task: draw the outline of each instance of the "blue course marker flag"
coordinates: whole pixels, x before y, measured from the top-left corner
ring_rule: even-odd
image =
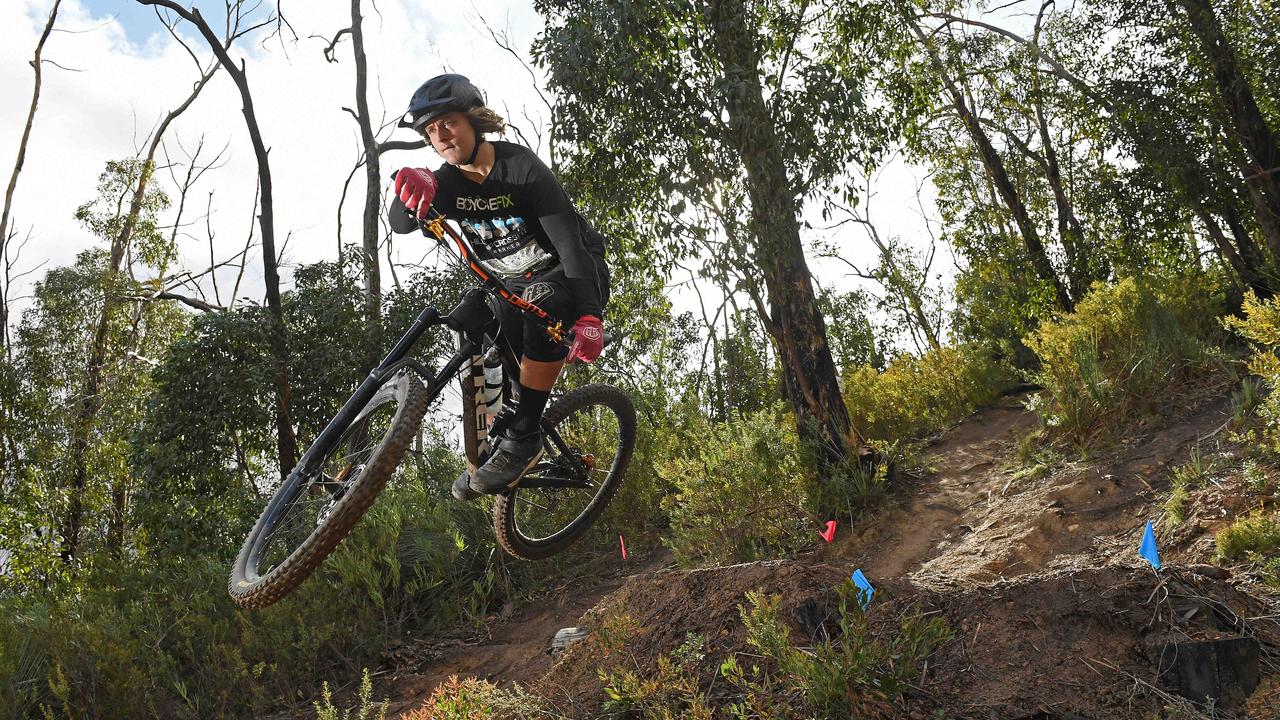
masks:
[[[1139,550],[1140,556],[1146,559],[1156,569],[1161,568],[1161,562],[1151,521],[1149,519],[1146,524],[1145,529]]]
[[[874,589],[860,569],[855,569],[851,577],[852,581],[860,591],[859,596],[859,603],[864,610],[869,604],[874,593]]]

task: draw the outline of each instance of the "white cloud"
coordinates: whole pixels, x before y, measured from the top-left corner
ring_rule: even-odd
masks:
[[[72,219],[76,207],[94,197],[97,179],[106,161],[131,156],[160,117],[183,99],[197,76],[195,64],[159,25],[144,45],[131,43],[119,21],[91,14],[78,0],[64,0],[56,27],[86,32],[53,34],[45,46],[44,57],[83,72],[68,72],[46,64],[36,120],[14,202],[14,219],[20,231],[33,230],[24,258],[63,266],[96,241]],[[343,106],[354,108],[354,68],[349,37],[338,46],[336,65],[322,58],[326,39],[351,22],[345,3],[310,3],[287,15],[299,37],[295,44],[240,42],[230,54],[245,60],[257,118],[270,153],[278,247],[291,232],[286,260],[297,263],[336,257],[337,207],[343,183],[359,154],[358,130]],[[479,32],[475,12],[443,12],[437,2],[366,3],[364,30],[369,65],[371,114],[389,119],[398,117],[416,86],[446,68],[467,74],[487,90],[494,105],[537,109],[537,97],[521,65]],[[181,158],[178,141],[190,149],[203,134],[207,152],[228,144],[227,165],[209,174],[188,200],[185,222],[202,215],[207,192],[214,191],[213,222],[219,258],[237,252],[246,238],[257,180],[256,167],[235,85],[221,72],[167,134],[171,155]],[[0,106],[0,166],[6,180],[12,167],[31,96],[30,56],[47,16],[50,0],[0,3],[0,93],[12,100]],[[497,28],[509,25],[519,47],[527,48],[541,24],[527,1],[486,2],[482,12]],[[352,181],[343,215],[343,237],[348,242],[358,240],[364,181],[362,171]],[[387,153],[384,174],[403,164],[437,165],[438,160],[430,150]],[[208,262],[202,227],[182,248],[193,268]],[[193,28],[184,25],[180,32],[202,58],[210,57]],[[260,261],[251,266],[248,277],[261,278]],[[251,285],[255,297],[262,291],[259,278]]]

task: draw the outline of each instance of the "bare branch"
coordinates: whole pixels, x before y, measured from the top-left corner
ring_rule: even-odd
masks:
[[[331,63],[337,63],[338,61],[335,55],[335,47],[343,36],[352,32],[352,28],[348,27],[340,30],[336,33],[328,44],[323,50],[323,54],[326,60]],[[310,38],[318,38],[325,39],[321,36],[315,35],[311,35]]]
[[[199,299],[167,291],[161,291],[150,295],[130,295],[122,296],[122,299],[145,303],[157,300],[176,300],[196,309],[206,312],[214,312],[227,310],[223,307],[211,304]]]
[[[62,65],[53,60],[47,59],[43,59],[42,62],[47,63],[65,71],[74,72],[78,73],[87,71],[84,69],[70,68]]]
[[[388,151],[399,150],[412,150],[425,148],[426,144],[425,140],[410,141],[396,140],[389,140],[377,144],[377,154],[381,155]]]
[[[55,23],[61,0],[55,0],[42,33],[36,45],[31,63],[34,73],[34,86],[25,126],[22,134],[14,167],[5,195],[3,211],[0,215],[0,243],[8,243],[9,221],[13,196],[19,175],[23,166],[41,89],[42,52]]]

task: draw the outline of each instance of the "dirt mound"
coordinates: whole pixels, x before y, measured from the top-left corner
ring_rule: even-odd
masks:
[[[1068,568],[975,587],[923,586],[894,586],[877,612],[893,613],[916,603],[927,612],[941,611],[956,635],[930,658],[927,673],[920,685],[922,705],[967,718],[1154,718],[1182,703],[1160,679],[1160,667],[1171,663],[1176,643],[1238,637],[1255,637],[1262,650],[1261,671],[1265,677],[1280,677],[1280,624],[1264,602],[1226,583],[1168,567],[1157,576],[1149,567]],[[1252,718],[1280,718],[1280,701],[1265,687],[1254,693]]]
[[[641,668],[653,668],[660,656],[671,653],[693,633],[703,638],[706,661],[703,676],[708,682],[715,676],[721,661],[731,653],[746,648],[746,635],[739,609],[750,590],[783,596],[782,616],[807,618],[814,614],[814,600],[825,601],[831,589],[849,575],[843,566],[787,561],[770,561],[687,571],[667,570],[634,577],[582,618],[581,624],[593,632],[589,639],[566,650],[550,672],[535,684],[534,689],[573,717],[591,717],[604,698],[597,668],[610,669],[624,663]],[[812,633],[816,623],[802,620],[796,625],[807,625]],[[615,639],[609,642],[600,635],[613,632]],[[802,642],[806,636],[802,630],[796,639]],[[825,605],[818,617],[828,615]]]
[[[1145,519],[1154,517],[1158,493],[1169,486],[1169,469],[1187,461],[1191,448],[1214,437],[1230,414],[1229,399],[1213,395],[1195,404],[1173,422],[1148,428],[1118,443],[1115,451],[1089,461],[1052,455],[1032,460],[1019,457],[1018,443],[1037,426],[1035,414],[1025,409],[1020,397],[1009,397],[946,434],[924,454],[924,465],[934,468],[902,502],[900,507],[887,513],[828,553],[864,567],[869,576],[886,578],[918,573],[979,581],[997,580],[1035,572],[1083,554],[1101,559],[1132,552]]]
[[[1280,717],[1274,682],[1280,675],[1280,625],[1262,601],[1221,582],[1174,568],[1157,575],[1148,567],[1067,568],[979,586],[950,581],[890,580],[879,585],[868,615],[878,638],[898,631],[902,617],[913,614],[944,616],[954,637],[931,656],[915,690],[892,714],[903,717],[1012,718],[1152,718],[1184,702],[1161,682],[1159,669],[1177,643],[1236,637],[1256,638],[1262,650],[1262,675],[1270,681],[1253,694],[1251,718]],[[687,572],[671,571],[635,578],[582,619],[594,635],[570,649],[534,687],[572,717],[597,717],[604,696],[597,668],[629,667],[654,668],[658,657],[675,652],[691,632],[704,638],[706,656],[700,686],[714,697],[716,669],[732,652],[751,652],[738,609],[751,589],[784,596],[781,614],[797,644],[810,645],[836,627],[834,586],[846,578],[846,567],[798,562],[768,562]],[[616,632],[619,624],[630,626],[620,650],[601,641],[601,632]]]
[[[560,574],[550,588],[539,594],[525,599],[525,605],[518,609],[508,605],[490,618],[484,629],[461,632],[452,637],[403,641],[383,652],[387,662],[394,670],[379,681],[379,696],[389,699],[387,718],[394,718],[417,708],[423,699],[450,676],[474,677],[508,686],[514,683],[526,686],[547,672],[553,661],[548,651],[552,637],[561,628],[575,624],[580,616],[623,584],[634,573],[648,573],[671,562],[666,551],[648,553],[641,549],[633,552],[627,564],[619,563],[611,553],[588,558],[579,555],[581,562]]]

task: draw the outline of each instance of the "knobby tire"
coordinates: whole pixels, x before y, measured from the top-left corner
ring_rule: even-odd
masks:
[[[620,435],[618,449],[607,476],[600,484],[588,505],[570,522],[560,530],[543,538],[529,538],[520,531],[516,516],[521,492],[532,492],[519,487],[496,497],[493,509],[493,524],[499,545],[510,555],[524,560],[540,560],[561,552],[584,535],[608,504],[621,484],[635,445],[637,421],[634,407],[629,397],[617,388],[602,384],[592,384],[575,389],[553,402],[544,415],[543,425],[558,426],[575,412],[596,405],[607,407],[616,415]]]
[[[286,513],[289,505],[308,490],[295,491],[299,483],[311,481],[301,476],[301,463],[280,486],[248,536],[233,567],[228,588],[233,600],[238,606],[248,609],[264,608],[277,602],[295,589],[318,568],[321,563],[349,533],[387,484],[416,436],[429,402],[426,391],[415,377],[406,373],[399,375],[376,393],[366,409],[373,408],[391,393],[399,403],[389,429],[370,456],[369,461],[341,499],[332,508],[327,518],[282,562],[255,581],[246,578],[250,556],[261,533]],[[353,423],[361,422],[365,416],[363,412]],[[334,447],[338,447],[346,436],[345,432]],[[327,454],[335,448],[327,448],[323,452]]]

